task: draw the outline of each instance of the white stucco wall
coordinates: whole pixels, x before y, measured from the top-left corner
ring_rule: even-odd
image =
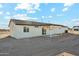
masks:
[[[14,37],[14,34],[15,30],[14,32],[15,28],[15,24],[12,22],[10,22],[10,27],[9,25],[10,29],[10,36]]]
[[[67,28],[62,28],[64,27],[60,28],[56,28],[49,30],[47,30],[47,33],[48,35],[55,34],[65,33],[65,30],[67,30]]]
[[[13,22],[10,26],[11,36],[17,38],[17,39],[21,38],[25,38],[37,36],[42,36],[42,27],[38,26],[40,27],[30,26],[24,25],[26,26],[22,25],[14,25]],[[66,32],[64,31],[68,29],[63,27],[59,28],[61,27],[56,27],[56,28],[49,30],[51,29],[46,29],[46,35],[57,34],[62,33]],[[25,27],[28,27],[29,28],[29,32],[23,32],[23,28]]]
[[[68,30],[69,33],[79,35],[79,31],[75,31],[72,29],[73,30]]]
[[[15,29],[13,31],[12,36],[16,38],[24,38],[28,37],[41,36],[42,34],[42,29],[39,27],[35,28],[37,27],[31,26],[23,26],[18,25],[14,26]],[[23,32],[23,28],[25,27],[28,27],[29,28],[29,32]]]

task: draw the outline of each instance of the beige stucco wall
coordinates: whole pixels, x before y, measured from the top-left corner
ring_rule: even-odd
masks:
[[[72,29],[73,30],[68,30],[68,32],[72,34],[76,34],[79,35],[79,31],[75,31]]]

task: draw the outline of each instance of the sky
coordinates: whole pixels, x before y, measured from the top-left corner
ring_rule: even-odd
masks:
[[[17,19],[24,20],[35,21],[49,23],[55,24],[59,24],[64,25],[69,27],[78,26],[79,24],[79,3],[0,3],[0,28],[8,28],[8,26],[10,19]]]

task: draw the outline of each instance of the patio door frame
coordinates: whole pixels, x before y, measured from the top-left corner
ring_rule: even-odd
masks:
[[[46,29],[42,28],[42,35],[46,35]]]

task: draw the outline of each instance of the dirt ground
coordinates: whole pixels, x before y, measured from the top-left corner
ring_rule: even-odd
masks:
[[[0,39],[6,37],[10,35],[10,32],[6,32],[2,33],[0,30]]]
[[[5,56],[54,56],[64,51],[68,51],[74,53],[75,55],[79,55],[79,35],[67,34],[69,33],[65,34],[60,34],[56,36],[50,35],[52,36],[47,36],[35,37],[31,38],[19,39],[18,40],[12,37],[9,37],[11,36],[1,39],[0,40],[0,55]]]

